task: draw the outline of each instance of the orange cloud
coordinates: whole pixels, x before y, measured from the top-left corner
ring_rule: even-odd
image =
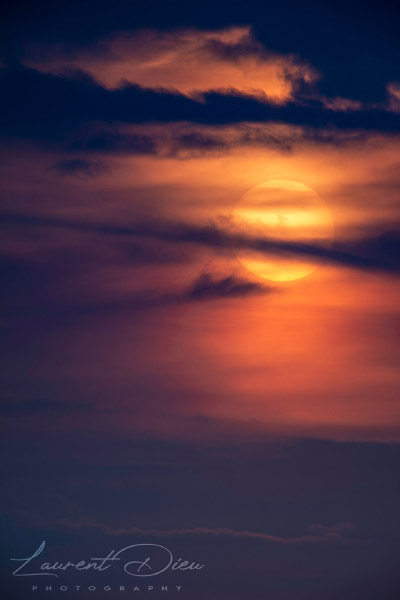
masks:
[[[65,69],[83,69],[95,77],[106,87],[115,88],[125,81],[149,88],[166,88],[199,99],[202,93],[212,90],[231,90],[281,103],[290,99],[293,88],[293,81],[302,80],[308,83],[317,79],[317,72],[298,57],[270,52],[256,40],[249,26],[239,26],[215,31],[184,29],[165,32],[147,30],[119,34],[102,41],[99,47],[72,53],[58,47],[36,58],[29,58],[26,63],[45,72],[58,73]]]

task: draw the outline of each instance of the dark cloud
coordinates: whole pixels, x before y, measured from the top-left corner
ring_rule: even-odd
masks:
[[[97,133],[84,136],[78,134],[77,138],[73,140],[71,146],[77,150],[88,150],[88,151],[112,153],[113,152],[133,154],[139,154],[160,155],[161,153],[157,139],[147,134],[123,134],[116,130],[110,131],[106,127],[102,127]]]
[[[279,152],[288,153],[292,152],[292,143],[299,140],[301,135],[280,135],[260,131],[258,135],[244,130],[230,138],[225,136],[223,131],[207,132],[200,132],[196,126],[192,127],[186,126],[186,131],[172,130],[168,131],[168,126],[165,126],[164,131],[155,131],[139,134],[120,133],[107,131],[105,127],[101,128],[98,134],[78,134],[76,140],[72,144],[73,149],[83,152],[104,152],[108,154],[125,154],[134,155],[139,154],[155,156],[161,158],[175,158],[179,159],[204,157],[218,155],[241,145],[250,145],[273,149]],[[334,139],[334,134],[328,140]]]
[[[132,84],[126,84],[121,88],[109,91],[87,75],[79,72],[62,76],[47,75],[18,65],[0,70],[0,82],[2,90],[0,119],[4,135],[35,139],[40,141],[58,143],[68,141],[79,150],[79,131],[83,124],[99,122],[110,122],[130,123],[189,121],[206,124],[222,124],[247,121],[252,122],[281,122],[313,128],[327,129],[400,131],[400,114],[389,113],[384,110],[372,109],[349,112],[334,112],[321,107],[320,102],[305,106],[292,103],[284,106],[273,105],[231,90],[224,93],[210,92],[203,95],[203,102],[166,90],[148,90]],[[155,141],[145,137],[120,138],[117,131],[116,136],[97,135],[89,142],[88,149],[98,149],[119,146],[138,152],[155,153]],[[200,140],[197,133],[197,139],[189,138],[180,140],[183,145],[213,145],[215,141],[207,139]],[[279,139],[274,142],[279,145]]]
[[[101,162],[76,158],[72,159],[62,160],[49,166],[49,170],[55,172],[61,176],[93,177],[94,177],[108,170],[105,164]]]
[[[169,158],[186,159],[216,156],[242,146],[270,149],[286,155],[295,150],[296,144],[307,142],[339,147],[368,140],[371,132],[360,130],[343,130],[333,127],[322,129],[300,126],[282,128],[276,123],[257,123],[243,122],[230,125],[217,125],[209,126],[186,122],[155,125],[137,126],[143,130],[130,134],[123,126],[115,125],[111,127],[101,124],[82,128],[71,140],[66,140],[62,147],[68,151],[73,150],[82,153],[103,153],[119,155],[127,154],[132,155],[138,154],[155,156],[159,158]]]
[[[275,57],[275,53],[267,50],[264,45],[255,38],[250,30],[250,32],[245,34],[235,43],[224,41],[220,39],[208,39],[200,50],[214,57],[229,61],[234,62],[249,58],[264,59],[269,59]]]
[[[384,232],[361,239],[350,244],[350,248],[364,258],[371,266],[371,268],[384,268],[395,273],[400,271],[400,230],[393,230]]]
[[[234,273],[222,273],[203,272],[192,281],[172,284],[165,283],[160,285],[149,283],[144,289],[139,285],[138,289],[129,291],[109,290],[100,290],[94,295],[86,288],[87,273],[96,272],[101,256],[97,254],[88,255],[84,248],[79,254],[72,251],[59,254],[49,252],[47,259],[28,257],[24,260],[0,259],[0,271],[4,289],[0,303],[2,312],[13,324],[15,330],[21,326],[21,336],[25,321],[40,320],[42,326],[51,330],[62,325],[71,326],[81,317],[98,314],[113,314],[121,311],[136,312],[150,311],[187,303],[243,298],[255,295],[268,294],[275,291],[273,287],[249,280]],[[173,254],[155,245],[154,249],[142,250],[136,243],[132,244],[133,250],[130,254],[130,244],[125,243],[125,254],[116,258],[118,266],[124,265],[131,278],[138,278],[138,273],[134,269],[144,265],[149,268],[159,265],[177,264],[187,258],[187,252],[183,253],[176,250]],[[0,410],[11,413],[18,410],[48,410],[58,411],[62,410],[62,404],[45,399],[40,399],[24,404],[2,404]],[[107,264],[111,269],[116,262],[111,262]]]
[[[156,156],[160,158],[191,158],[221,154],[242,145],[269,148],[286,154],[291,152],[293,144],[301,140],[309,139],[322,141],[328,143],[343,143],[350,138],[345,134],[334,132],[301,131],[274,132],[268,130],[268,125],[244,123],[235,124],[235,131],[228,131],[223,127],[216,126],[211,129],[191,123],[173,123],[160,127],[149,126],[147,132],[125,133],[121,127],[115,126],[111,129],[104,125],[100,125],[98,131],[94,132],[92,126],[76,134],[76,139],[69,143],[74,150],[114,154],[140,154]],[[354,140],[353,134],[350,139]]]
[[[230,229],[222,229],[212,222],[204,225],[195,225],[183,223],[145,221],[132,226],[124,226],[85,222],[77,220],[59,219],[52,217],[38,217],[31,215],[3,214],[0,220],[5,225],[26,225],[73,229],[78,231],[125,238],[146,238],[174,244],[185,244],[205,246],[213,249],[218,252],[248,250],[267,255],[296,256],[322,263],[330,263],[357,269],[391,273],[397,273],[400,269],[400,230],[396,227],[391,230],[367,233],[357,238],[339,241],[331,247],[310,243],[305,243],[267,238],[250,237]]]
[[[255,295],[264,295],[274,292],[275,288],[242,278],[234,274],[222,276],[218,274],[208,273],[202,273],[188,286],[178,289],[154,289],[136,293],[125,298],[108,301],[97,297],[95,301],[87,301],[83,303],[76,301],[75,314],[112,312],[131,309],[143,311],[166,307],[186,303],[244,298]]]
[[[268,289],[259,283],[245,280],[231,275],[225,277],[219,278],[210,273],[203,273],[192,284],[187,293],[187,298],[195,300],[202,300],[219,298],[240,297],[256,294],[265,293]]]
[[[190,150],[198,150],[207,152],[216,150],[227,149],[228,145],[226,141],[221,137],[215,136],[208,134],[208,135],[199,131],[188,131],[184,133],[178,134],[175,144],[177,149]]]
[[[189,302],[199,302],[243,298],[255,295],[262,295],[274,292],[275,288],[253,281],[247,280],[234,274],[223,275],[206,272],[201,274],[188,286],[182,289],[162,290],[152,290],[137,294],[126,299],[113,302],[102,302],[98,300],[95,310],[104,311],[127,309],[151,310],[155,308]],[[89,307],[89,311],[93,311],[93,307]]]
[[[69,43],[73,49],[92,47],[102,38],[119,31],[136,30],[140,28],[159,28],[163,30],[179,27],[218,29],[230,23],[253,26],[257,39],[274,52],[297,54],[308,61],[322,73],[321,90],[323,94],[354,98],[366,101],[384,100],[387,83],[398,78],[398,66],[400,62],[400,48],[398,42],[398,23],[399,11],[397,2],[371,0],[337,0],[333,5],[310,0],[300,3],[295,0],[285,0],[279,4],[251,1],[235,5],[228,0],[204,0],[200,11],[196,5],[182,0],[167,4],[158,0],[136,3],[133,10],[131,0],[120,0],[117,5],[102,0],[98,1],[42,2],[39,9],[28,0],[22,0],[16,4],[9,3],[5,11],[2,38],[3,56],[16,58],[26,52],[26,43]],[[242,42],[243,49],[224,47],[215,50],[234,57],[238,51],[247,52],[246,43]]]

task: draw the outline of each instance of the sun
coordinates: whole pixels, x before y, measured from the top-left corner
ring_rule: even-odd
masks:
[[[297,181],[283,180],[272,180],[260,184],[249,190],[240,200],[233,212],[233,224],[247,235],[279,241],[316,244],[328,247],[333,242],[334,228],[332,216],[326,204],[313,189]],[[263,279],[275,281],[293,281],[307,276],[318,268],[317,264],[303,257],[296,257],[292,254],[276,252],[268,255],[252,250],[239,252],[238,257],[243,266],[253,274]]]

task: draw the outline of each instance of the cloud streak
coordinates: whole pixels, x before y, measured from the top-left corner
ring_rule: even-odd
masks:
[[[95,522],[90,520],[74,521],[73,520],[60,520],[43,523],[43,526],[52,527],[57,527],[73,529],[87,529],[96,530],[110,536],[120,536],[133,535],[163,537],[177,537],[186,536],[242,538],[252,540],[259,540],[272,543],[288,545],[323,543],[336,542],[350,542],[355,541],[348,535],[354,532],[354,527],[348,523],[342,523],[331,527],[321,526],[315,526],[317,533],[307,533],[298,537],[281,537],[259,532],[245,530],[241,531],[226,527],[211,528],[205,527],[198,527],[166,530],[154,529],[146,529],[138,527],[133,527],[118,529],[112,528],[104,524]]]
[[[243,122],[284,123],[303,126],[314,129],[372,130],[400,132],[400,113],[388,113],[382,108],[377,107],[366,110],[350,111],[327,110],[319,101],[293,103],[284,105],[262,102],[256,97],[252,97],[232,88],[217,92],[213,91],[204,92],[202,101],[183,95],[178,90],[159,89],[155,90],[144,88],[140,85],[127,83],[116,89],[107,89],[84,72],[74,72],[61,75],[47,74],[16,64],[0,69],[0,82],[2,89],[0,116],[4,135],[20,137],[55,144],[78,143],[80,130],[85,123],[124,123],[129,124],[149,122],[167,123],[176,122],[192,122],[200,124],[221,124]],[[154,152],[155,141],[144,137],[140,145],[140,138],[132,138],[130,142],[134,150],[142,152]],[[114,143],[129,145],[129,140],[114,139]]]
[[[233,89],[244,94],[279,103],[287,101],[291,95],[292,87],[296,81],[311,82],[317,78],[317,73],[307,62],[294,55],[269,51],[255,37],[253,30],[247,24],[218,30],[180,29],[165,31],[150,29],[117,33],[89,48],[72,51],[66,47],[41,49],[40,55],[34,58],[35,48],[31,49],[30,55],[25,60],[25,64],[47,73],[58,74],[78,69],[86,71],[108,88],[115,89],[125,82],[137,84],[145,88],[177,90],[184,95],[202,100],[204,92],[218,89],[222,90]]]
[[[307,142],[335,146],[345,146],[350,143],[361,142],[368,138],[368,131],[343,131],[333,128],[319,130],[314,128],[276,123],[254,123],[246,122],[229,125],[202,125],[186,122],[177,123],[124,125],[115,125],[111,127],[104,124],[95,126],[84,127],[63,147],[69,151],[116,155],[144,155],[165,158],[189,159],[223,155],[237,148],[257,148],[274,150],[285,155],[290,154],[298,144]]]
[[[209,273],[203,273],[195,280],[187,292],[186,297],[193,300],[204,300],[222,298],[232,298],[248,296],[256,294],[265,293],[267,288],[255,282],[245,280],[231,275],[223,277],[217,277]]]
[[[222,229],[213,222],[201,226],[182,222],[144,221],[131,226],[125,226],[86,222],[72,219],[60,219],[53,217],[11,214],[3,214],[0,219],[5,224],[73,229],[77,231],[130,239],[147,238],[175,244],[186,244],[204,246],[213,249],[217,252],[239,252],[244,250],[266,255],[271,255],[307,258],[318,263],[327,263],[356,269],[390,273],[398,273],[400,269],[400,232],[398,228],[338,242],[332,248],[309,242],[305,243],[264,237],[251,237],[231,229]]]
[[[102,162],[82,159],[80,158],[73,158],[75,159],[62,160],[49,166],[49,170],[54,172],[63,177],[67,176],[83,178],[88,177],[94,177],[107,171],[107,167]]]

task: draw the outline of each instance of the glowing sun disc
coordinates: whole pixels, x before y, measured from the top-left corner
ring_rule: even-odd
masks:
[[[313,189],[299,182],[287,180],[272,180],[258,185],[248,191],[240,200],[233,212],[233,221],[236,227],[249,236],[280,242],[307,243],[328,246],[332,243],[334,231],[332,215],[325,203]],[[280,252],[266,254],[252,250],[244,250],[238,254],[239,260],[246,269],[260,278],[275,281],[293,281],[307,276],[318,268],[318,264],[304,257]]]

